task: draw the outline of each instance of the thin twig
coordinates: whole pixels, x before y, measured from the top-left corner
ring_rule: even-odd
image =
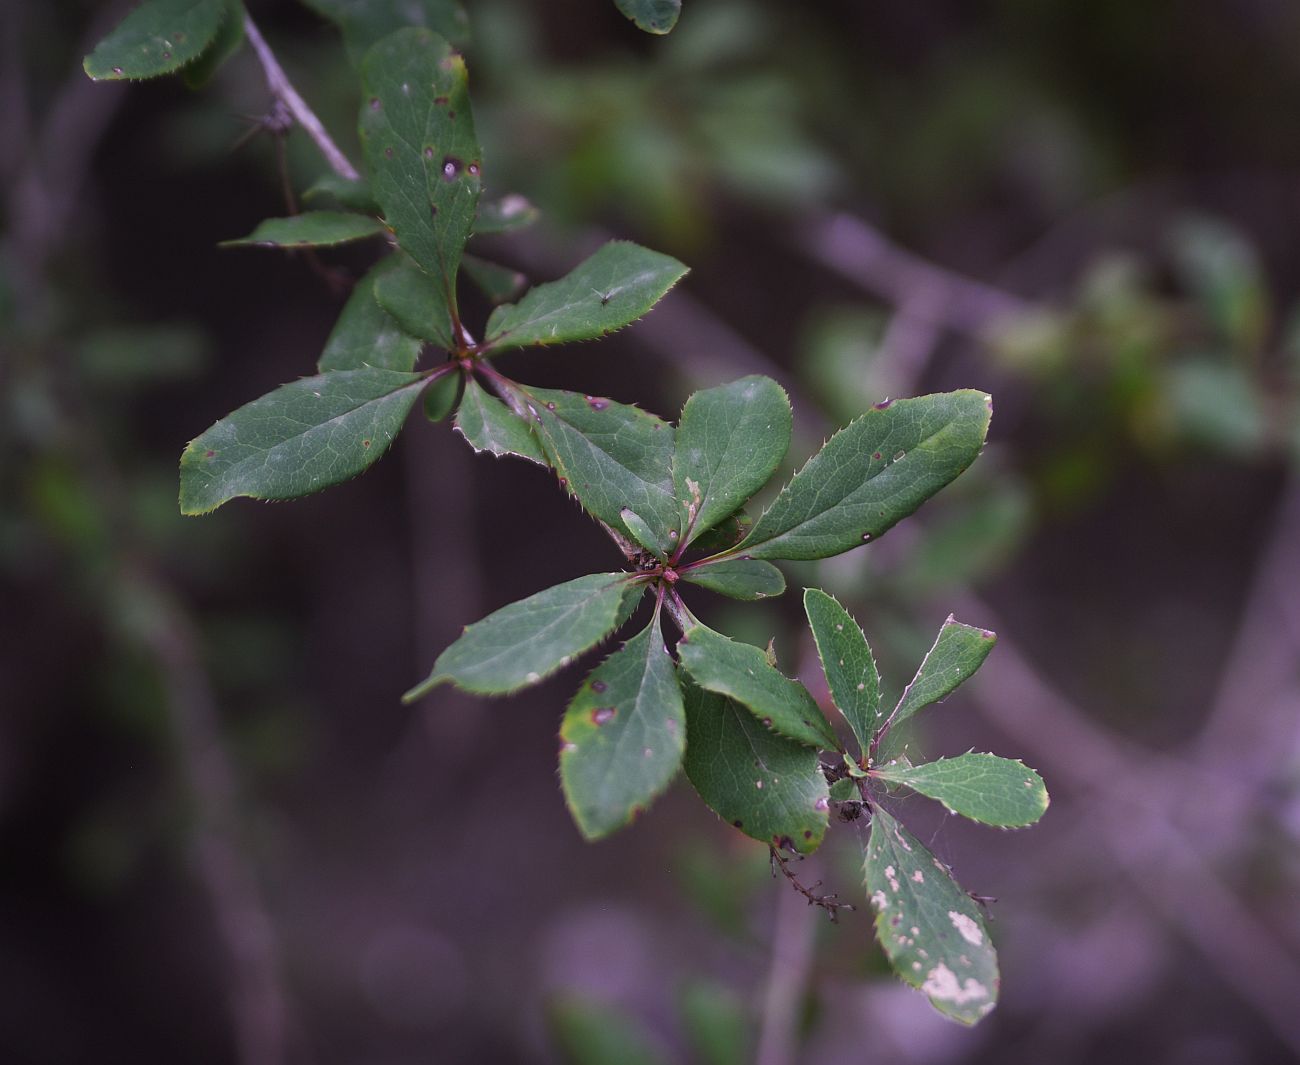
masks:
[[[769,846],[773,877],[779,871],[801,896],[807,900],[808,905],[818,907],[826,911],[831,922],[838,923],[838,911],[844,909],[852,911],[856,908],[851,904],[838,901],[837,893],[817,894],[816,889],[821,886],[821,880],[805,887],[789,867],[790,860],[774,846]]]
[[[250,15],[245,15],[245,33],[262,67],[269,89],[289,110],[298,124],[314,142],[336,174],[347,180],[358,181],[361,175],[334,142],[319,119],[295,89]]]
[[[799,1014],[812,969],[815,931],[811,911],[792,893],[781,893],[778,900],[769,975],[761,1013],[762,1021],[755,1061],[756,1065],[791,1065],[795,1058]]]
[[[889,241],[882,233],[859,218],[844,213],[804,221],[798,228],[798,245],[804,253],[859,286],[909,312],[911,317],[979,339],[1000,321],[1027,313],[1035,305],[1010,293],[936,265]]]

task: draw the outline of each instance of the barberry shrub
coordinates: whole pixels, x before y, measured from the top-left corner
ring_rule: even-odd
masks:
[[[998,962],[979,906],[891,809],[900,789],[937,800],[950,812],[1007,829],[1036,822],[1049,802],[1040,777],[1017,761],[975,752],[914,766],[900,752],[897,727],[971,677],[995,644],[994,633],[949,619],[895,706],[886,707],[869,642],[850,614],[826,592],[807,588],[803,601],[835,713],[829,717],[804,685],[780,672],[774,652],[731,639],[701,621],[687,603],[694,585],[745,602],[781,595],[786,581],[776,561],[825,559],[872,543],[965,470],[981,452],[992,413],[988,395],[965,391],[878,403],[830,437],[756,517],[748,507],[787,456],[793,416],[779,383],[756,375],[697,392],[687,399],[675,425],[636,406],[581,392],[536,387],[504,376],[494,360],[504,352],[601,338],[645,315],[688,271],[675,259],[625,241],[610,242],[564,277],[517,294],[517,274],[465,250],[474,236],[525,227],[538,213],[518,194],[488,200],[461,52],[468,20],[453,0],[306,0],[337,25],[358,73],[364,173],[354,170],[289,83],[238,0],[146,0],[85,59],[92,78],[147,78],[174,72],[199,85],[248,38],[257,50],[276,101],[316,140],[333,169],[305,193],[314,209],[263,222],[237,244],[316,249],[367,239],[386,243],[389,252],[355,285],[311,376],[286,384],[217,422],[188,445],[181,458],[180,509],[201,515],[239,496],[275,501],[307,495],[360,474],[386,452],[418,402],[432,421],[447,419],[475,452],[516,457],[545,467],[615,543],[624,565],[538,591],[468,626],[405,698],[412,701],[447,683],[478,694],[508,694],[539,683],[617,633],[648,598],[650,620],[590,672],[566,707],[560,729],[560,781],[573,820],[586,839],[600,839],[637,819],[683,770],[704,803],[734,828],[770,846],[776,862],[820,847],[835,809],[843,820],[870,818],[863,874],[880,941],[896,972],[950,1018],[973,1024],[995,1006]],[[615,0],[620,10],[645,30],[667,33],[678,16],[678,0]],[[478,285],[497,306],[476,331],[463,321],[456,294],[462,280]]]

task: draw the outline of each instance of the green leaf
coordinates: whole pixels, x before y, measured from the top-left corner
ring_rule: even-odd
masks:
[[[681,0],[615,0],[615,4],[620,12],[635,23],[640,30],[659,35],[669,33],[677,23],[681,8]]]
[[[880,404],[840,431],[799,471],[762,516],[737,550],[758,558],[804,560],[833,556],[880,536],[966,469],[981,451],[991,415],[990,397],[978,391],[969,390]]]
[[[488,321],[486,344],[498,349],[595,339],[628,325],[644,315],[688,270],[675,259],[626,241],[614,241],[607,244],[562,279],[533,287],[518,303],[496,308]]]
[[[552,1037],[559,1050],[560,1060],[567,1065],[668,1065],[670,1059],[652,1039],[644,1027],[622,1010],[574,996],[565,996],[548,1004],[547,1017]]]
[[[738,702],[688,683],[684,685],[688,743],[684,763],[688,778],[705,803],[723,819],[747,835],[771,845],[810,853],[818,848],[828,825],[829,793],[816,751],[767,730]]]
[[[767,377],[749,376],[727,384],[694,393],[686,402],[678,425],[673,484],[682,508],[683,527],[689,529],[688,543],[733,513],[768,481],[786,454],[791,436],[792,414],[788,398],[779,384]]]
[[[498,399],[490,395],[471,377],[467,377],[464,394],[457,412],[454,426],[476,453],[488,452],[496,456],[514,455],[546,467],[547,463],[539,445],[525,423]]]
[[[950,616],[941,629],[935,643],[929,651],[883,727],[890,730],[920,710],[943,699],[978,670],[996,643],[996,636],[993,632],[958,623]]]
[[[642,518],[629,508],[624,508],[620,513],[622,522],[638,545],[654,554],[664,557],[656,545],[656,538],[654,532]]]
[[[94,80],[114,80],[150,78],[174,72],[197,58],[211,45],[229,12],[226,0],[148,0],[134,9],[83,61],[85,72]]]
[[[303,201],[309,205],[322,202],[352,211],[373,216],[381,214],[382,210],[374,198],[368,182],[363,179],[348,179],[332,172],[326,172],[301,194]]]
[[[546,590],[502,608],[465,629],[461,637],[440,654],[428,679],[405,694],[402,701],[411,702],[441,683],[449,682],[467,691],[483,694],[505,694],[538,683],[605,638],[627,618],[645,590],[645,584],[630,584],[625,573],[590,574]]]
[[[904,785],[919,793],[942,803],[950,812],[987,824],[1002,827],[1023,827],[1037,822],[1048,808],[1049,797],[1041,776],[1019,761],[982,753],[969,753],[964,755],[912,767],[887,765],[873,770],[872,775],[891,783]]]
[[[693,547],[702,557],[723,552],[740,543],[752,528],[753,522],[749,515],[743,510],[738,510],[702,535],[694,541]]]
[[[406,29],[383,38],[368,51],[361,67],[363,97],[359,127],[373,193],[400,245],[433,280],[435,290],[450,314],[456,305],[455,284],[462,252],[474,221],[481,185],[481,155],[471,115],[464,60],[444,39],[425,29]]]
[[[590,514],[629,536],[634,535],[621,518],[624,508],[632,510],[646,522],[660,554],[668,555],[678,540],[678,511],[672,490],[671,466],[674,446],[674,428],[651,413],[606,399],[557,390],[531,389],[518,393],[534,423],[534,430],[549,461],[570,491]]]
[[[249,236],[220,242],[220,247],[239,247],[244,246],[301,248],[306,247],[335,246],[386,234],[387,230],[382,222],[364,215],[332,211],[310,211],[298,215],[264,220]]]
[[[785,580],[780,570],[767,562],[742,558],[722,561],[686,571],[681,574],[682,580],[735,599],[744,600],[758,600],[782,594],[785,589]]]
[[[423,408],[426,419],[436,424],[446,419],[456,407],[457,400],[460,395],[463,374],[458,371],[452,371],[436,379],[426,390],[423,397]]]
[[[698,623],[686,631],[678,644],[678,654],[682,664],[698,685],[705,689],[734,699],[753,713],[763,725],[788,738],[818,749],[840,749],[835,733],[806,689],[799,683],[786,677],[769,664],[763,650],[748,644],[738,643]]]
[[[520,194],[509,194],[498,200],[486,202],[480,202],[476,221],[472,231],[477,235],[497,234],[510,232],[530,226],[540,218],[540,211],[528,200]]]
[[[340,27],[348,55],[354,66],[360,66],[367,51],[375,44],[395,31],[409,27],[422,27],[440,35],[456,45],[468,44],[470,29],[467,15],[459,0],[303,0],[307,5]]]
[[[463,257],[462,264],[464,271],[469,278],[492,303],[501,303],[516,297],[527,284],[527,277],[519,271],[468,254]]]
[[[318,368],[323,371],[372,367],[400,371],[412,371],[423,345],[419,339],[406,333],[375,300],[375,288],[377,281],[398,266],[398,258],[389,256],[378,263],[355,285],[327,341],[318,363]]]
[[[863,752],[867,751],[878,727],[880,713],[879,677],[872,653],[862,630],[848,612],[832,597],[818,588],[805,589],[804,605],[833,701],[848,722]]]
[[[190,515],[205,513],[234,498],[242,496],[266,500],[297,498],[352,478],[374,463],[389,447],[426,382],[426,375],[367,368],[331,372],[289,383],[222,419],[188,445],[181,459],[181,512]]]
[[[686,719],[675,665],[664,644],[657,612],[649,626],[610,656],[588,677],[567,708],[560,730],[560,776],[568,807],[583,836],[590,840],[601,838],[627,825],[667,788],[679,770],[685,746]]]
[[[181,72],[182,78],[188,88],[199,89],[205,87],[229,58],[234,56],[243,45],[245,12],[241,0],[225,0],[227,12],[213,41],[196,60],[183,68]]]
[[[374,291],[376,302],[407,332],[449,350],[453,347],[450,311],[434,280],[407,257],[398,255],[394,265],[376,280]]]
[[[999,987],[998,961],[977,906],[919,840],[883,809],[875,806],[865,864],[866,888],[876,912],[875,931],[898,977],[927,994],[932,1004],[942,1013],[966,1025],[975,1024],[995,1006]]]

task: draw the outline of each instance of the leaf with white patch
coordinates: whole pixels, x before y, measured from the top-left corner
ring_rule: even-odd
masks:
[[[951,812],[982,823],[1002,827],[1024,827],[1039,820],[1048,808],[1049,797],[1041,776],[1021,762],[985,753],[970,753],[915,766],[885,765],[872,771],[872,775],[889,783],[900,784],[941,803]]]
[[[892,816],[878,806],[874,808],[864,868],[866,889],[876,913],[875,932],[896,974],[907,983],[927,994],[934,1007],[946,1016],[972,1026],[995,1007],[999,988],[998,963],[978,906],[930,851]]]

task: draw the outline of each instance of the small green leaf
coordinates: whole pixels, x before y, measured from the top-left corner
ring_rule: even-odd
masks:
[[[113,80],[150,78],[174,72],[196,59],[213,43],[229,10],[226,0],[147,0],[132,11],[83,61],[85,72],[94,80]]]
[[[181,509],[183,514],[203,514],[233,498],[244,496],[266,500],[297,498],[350,479],[374,463],[389,447],[426,382],[425,375],[368,368],[332,372],[286,384],[221,420],[188,445],[181,459]]]
[[[462,265],[466,275],[492,303],[498,304],[514,298],[527,286],[527,277],[520,272],[483,259],[476,256],[466,254],[463,258]]]
[[[966,469],[981,451],[991,415],[990,398],[979,391],[967,390],[878,405],[840,431],[799,471],[757,522],[738,550],[758,558],[808,560],[832,556],[879,537]]]
[[[668,787],[680,767],[686,739],[686,719],[675,665],[663,642],[658,613],[648,627],[607,658],[586,680],[569,705],[560,728],[560,776],[568,807],[581,832],[588,840],[601,838],[627,825]]]
[[[675,259],[626,241],[614,241],[607,244],[562,279],[533,287],[518,303],[496,308],[488,321],[486,345],[500,349],[595,339],[628,325],[644,315],[688,270]]]
[[[528,227],[535,223],[540,216],[540,212],[531,202],[521,195],[510,194],[498,200],[486,202],[480,202],[476,221],[473,228],[474,235],[501,234]]]
[[[644,31],[658,35],[669,33],[677,23],[680,13],[682,0],[614,0],[618,10],[639,28]]]
[[[630,537],[632,533],[621,519],[625,507],[639,515],[650,529],[659,554],[670,554],[678,540],[678,512],[672,490],[673,427],[651,413],[606,399],[558,390],[531,389],[517,393],[527,413],[535,419],[533,428],[548,459],[569,490],[589,513]]]
[[[552,1037],[559,1051],[559,1060],[566,1065],[667,1065],[671,1060],[641,1024],[621,1009],[573,996],[565,996],[548,1004],[547,1018]]]
[[[221,247],[253,246],[279,248],[335,246],[386,234],[387,230],[381,221],[363,215],[332,211],[311,211],[287,217],[268,219],[259,224],[253,232],[246,237],[220,242]]]
[[[450,682],[463,689],[480,694],[504,694],[538,683],[605,638],[627,618],[645,590],[645,584],[630,584],[626,573],[600,573],[586,576],[561,584],[509,605],[466,628],[461,637],[440,654],[428,679],[402,696],[404,702],[414,701],[441,683]]]
[[[695,625],[685,632],[678,644],[678,654],[682,664],[701,688],[732,698],[747,708],[766,727],[792,740],[819,749],[840,749],[839,740],[813,699],[801,684],[786,677],[770,664],[762,650],[749,644],[738,643],[702,625]]]
[[[374,291],[377,302],[406,332],[449,350],[453,347],[450,311],[433,279],[406,256],[398,255],[394,265],[376,280]]]
[[[694,541],[693,548],[703,557],[723,552],[739,544],[752,528],[753,522],[750,516],[742,509],[737,511],[703,534]]]
[[[423,408],[426,419],[435,424],[439,423],[446,419],[456,407],[461,390],[461,383],[464,375],[457,371],[452,371],[435,380],[426,390],[423,397]]]
[[[401,371],[412,371],[423,345],[419,339],[406,333],[375,300],[375,287],[378,280],[397,267],[398,259],[392,255],[379,262],[356,284],[327,341],[318,363],[319,371],[325,371],[371,367]]]
[[[746,709],[733,700],[687,683],[684,688],[687,723],[687,746],[684,764],[688,779],[705,803],[727,822],[749,836],[772,845],[811,854],[820,845],[828,823],[829,798],[828,787],[815,750],[778,735],[761,726]]]
[[[245,12],[241,0],[225,0],[227,12],[212,43],[202,53],[198,59],[184,67],[181,72],[182,79],[188,88],[199,89],[207,85],[227,60],[234,56],[243,45]]]
[[[374,198],[368,182],[363,179],[348,179],[332,172],[326,172],[301,194],[303,201],[310,205],[320,202],[363,214],[375,216],[381,214],[382,210]]]
[[[894,728],[920,710],[943,699],[978,670],[996,643],[996,636],[993,632],[958,623],[950,616],[941,629],[935,643],[929,651],[886,722],[883,729]]]
[[[878,805],[874,808],[865,864],[866,889],[876,911],[875,932],[898,977],[927,994],[935,1008],[950,1018],[971,1026],[995,1007],[999,986],[997,958],[977,905],[924,845]]]
[[[833,701],[848,722],[863,752],[867,751],[879,723],[879,677],[873,656],[864,634],[850,614],[833,597],[818,589],[805,589],[804,605]]]
[[[767,377],[751,376],[692,394],[685,403],[679,423],[674,468],[674,486],[682,511],[683,527],[689,529],[688,543],[733,513],[769,480],[785,455],[790,442],[792,415],[788,398],[779,384]]]
[[[454,44],[461,45],[468,43],[470,29],[467,15],[459,0],[303,0],[307,5],[340,27],[348,55],[354,66],[360,66],[369,48],[393,32],[408,27],[422,27],[435,32]]]
[[[489,394],[471,377],[467,377],[464,395],[457,412],[454,426],[476,453],[488,452],[496,456],[514,455],[546,467],[547,463],[539,445],[524,422],[499,400]]]
[[[656,545],[656,538],[654,532],[642,518],[629,508],[624,508],[620,513],[622,524],[631,534],[633,539],[643,548],[662,557],[660,550]]]
[[[785,589],[785,580],[780,570],[768,562],[741,558],[725,560],[685,571],[681,575],[682,580],[735,599],[744,600],[758,600],[782,594]]]
[[[474,220],[481,187],[481,152],[474,132],[464,60],[443,38],[425,29],[404,29],[380,39],[367,53],[361,67],[363,96],[359,127],[373,192],[399,244],[431,278],[443,305],[450,311],[456,306],[455,284],[462,252]]]
[[[1002,827],[1023,827],[1034,823],[1040,819],[1048,807],[1049,797],[1041,776],[1019,761],[982,753],[970,753],[913,767],[885,765],[873,770],[873,776],[891,783],[904,785],[919,793],[942,803],[950,812],[987,824]]]

